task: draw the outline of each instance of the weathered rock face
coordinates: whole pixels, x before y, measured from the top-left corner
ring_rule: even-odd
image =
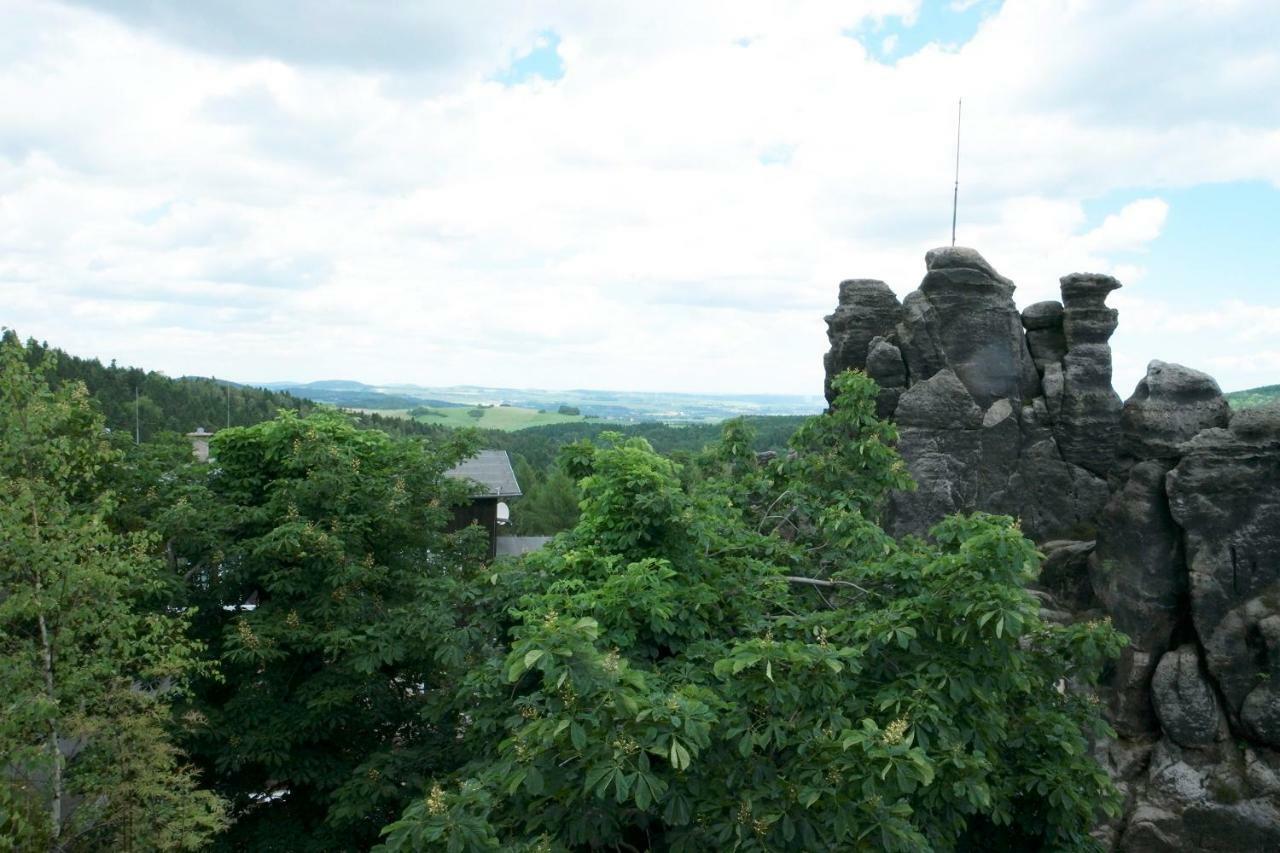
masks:
[[[1056,301],[1044,301],[1032,305],[1022,311],[1022,323],[1025,329],[1028,347],[1038,372],[1042,375],[1048,365],[1061,362],[1067,351],[1067,347],[1063,323],[1063,305]]]
[[[1090,558],[1096,547],[1096,541],[1056,540],[1040,544],[1045,557],[1040,573],[1040,586],[1052,594],[1057,602],[1072,611],[1088,610],[1096,604],[1096,597],[1092,589],[1089,574]]]
[[[865,369],[867,365],[868,347],[873,338],[890,334],[898,322],[902,312],[902,307],[893,291],[882,281],[867,279],[857,279],[841,282],[839,290],[839,302],[835,311],[826,318],[831,349],[824,358],[827,380],[825,392],[830,403],[832,397],[829,378],[849,369]]]
[[[1021,318],[1012,300],[1014,284],[997,275],[974,251],[965,256],[944,250],[929,252],[929,270],[919,288],[931,310],[925,313],[930,325],[929,336],[939,342],[942,358],[966,386],[977,403],[985,408],[1000,399],[1028,399],[1035,396],[1038,379],[1022,330]],[[959,265],[976,257],[973,267]],[[913,322],[914,315],[908,315],[904,322]]]
[[[1098,548],[1089,562],[1094,591],[1118,628],[1132,639],[1117,665],[1118,676],[1111,706],[1116,729],[1131,737],[1158,729],[1151,702],[1149,682],[1160,656],[1170,647],[1174,632],[1186,608],[1187,584],[1182,551],[1181,534],[1169,511],[1165,490],[1165,476],[1171,466],[1155,459],[1134,465],[1125,487],[1111,496],[1099,525]]]
[[[1207,429],[1182,446],[1183,457],[1167,478],[1172,516],[1185,532],[1192,615],[1195,630],[1205,650],[1208,668],[1226,700],[1228,713],[1252,736],[1271,746],[1280,747],[1280,469],[1280,405],[1235,414],[1228,429]]]
[[[1104,301],[1121,284],[1109,276],[1078,273],[1061,278],[1062,299],[1015,309],[1012,284],[971,248],[930,251],[922,285],[899,302],[882,282],[847,281],[829,325],[828,379],[845,366],[865,368],[882,386],[877,408],[900,426],[900,451],[919,489],[892,496],[885,525],[895,534],[923,533],[945,514],[978,510],[1015,515],[1047,554],[1041,577],[1042,616],[1058,622],[1107,614],[1132,641],[1101,690],[1119,739],[1098,744],[1098,755],[1126,796],[1125,814],[1095,833],[1111,848],[1128,851],[1280,850],[1280,405],[1232,414],[1213,378],[1180,365],[1154,361],[1124,406],[1112,388],[1110,340],[1119,319]]]
[[[906,366],[899,348],[878,335],[869,342],[867,355],[866,372],[881,387],[877,400],[877,415],[882,418],[890,417],[895,410],[899,399],[907,384]]]
[[[1227,739],[1226,721],[1216,694],[1194,645],[1187,644],[1165,654],[1156,668],[1152,683],[1152,694],[1155,710],[1164,733],[1183,747],[1203,747]]]
[[[1124,403],[1121,414],[1122,437],[1120,449],[1121,456],[1133,459],[1175,459],[1180,455],[1179,447],[1203,430],[1228,425],[1229,407],[1216,381],[1206,374],[1178,365],[1156,360],[1148,365],[1146,376],[1139,383],[1132,396]]]
[[[1184,748],[1168,737],[1159,741],[1150,751],[1148,763],[1121,785],[1130,789],[1132,802],[1116,848],[1127,853],[1183,853],[1187,851],[1213,851],[1217,853],[1260,853],[1280,849],[1280,808],[1275,781],[1276,755],[1247,748],[1241,754],[1230,743],[1201,748]]]
[[[918,382],[902,394],[895,411],[900,433],[900,449],[917,486],[915,491],[895,494],[891,499],[897,529],[904,533],[924,529],[944,516],[972,506],[978,488],[970,474],[981,461],[981,429],[983,413],[958,377],[951,370],[942,370],[926,381]]]
[[[834,374],[850,367],[865,369],[883,388],[877,402],[880,416],[896,419],[902,429],[901,451],[920,489],[894,498],[888,527],[897,534],[924,532],[945,513],[980,510],[1019,515],[1028,534],[1040,538],[1086,533],[1108,498],[1098,446],[1081,440],[1080,460],[1094,463],[1094,471],[1065,457],[1058,433],[1085,430],[1109,416],[1118,425],[1119,400],[1103,400],[1099,387],[1110,388],[1110,352],[1104,343],[1107,336],[1105,294],[1119,284],[1106,277],[1086,276],[1071,285],[1069,311],[1057,302],[1039,303],[1021,314],[1013,302],[1014,285],[973,249],[947,247],[927,253],[924,281],[899,304],[884,282],[862,279],[841,283],[839,306],[827,319],[832,347],[826,358],[828,390]],[[1067,325],[1083,350],[1073,357],[1067,345]]]
[[[1063,297],[1063,328],[1067,351],[1063,359],[1063,380],[1060,415],[1055,419],[1055,431],[1064,459],[1105,477],[1113,462],[1119,437],[1121,401],[1111,385],[1111,351],[1107,342],[1117,326],[1117,311],[1105,307],[1105,296],[1122,285],[1110,276],[1078,273],[1065,276],[1060,280]]]

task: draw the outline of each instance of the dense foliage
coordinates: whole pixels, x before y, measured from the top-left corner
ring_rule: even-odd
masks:
[[[192,490],[178,496],[164,522],[179,570],[188,578],[188,602],[199,609],[194,628],[219,664],[220,678],[201,681],[190,711],[202,721],[189,743],[217,791],[231,801],[237,820],[224,841],[235,849],[324,850],[367,848],[426,776],[455,765],[458,746],[452,730],[430,713],[451,661],[441,649],[453,630],[456,578],[484,552],[477,528],[457,536],[444,533],[453,505],[463,500],[466,489],[443,473],[475,449],[462,437],[434,448],[355,427],[336,414],[317,414],[305,419],[286,413],[271,422],[218,432],[211,447],[218,466]]]
[[[480,430],[480,439],[484,447],[506,450],[525,459],[535,470],[546,471],[555,465],[561,447],[580,441],[594,441],[605,432],[616,432],[627,438],[642,438],[658,453],[665,455],[676,453],[695,454],[719,439],[721,426],[717,424],[672,425],[661,423],[644,423],[616,425],[593,422],[575,422],[535,427],[514,431]],[[808,419],[801,416],[753,416],[740,419],[751,428],[753,450],[782,450],[796,429]]]
[[[6,337],[0,347],[0,613],[0,850],[200,849],[224,823],[224,805],[200,786],[171,740],[169,703],[180,697],[188,678],[209,670],[202,646],[188,635],[189,617],[163,607],[171,587],[145,533],[119,534],[108,525],[116,500],[107,486],[122,457],[108,442],[101,418],[88,406],[83,385],[63,383],[55,393],[45,380],[55,367],[51,357],[29,367],[22,346]]]
[[[874,384],[850,374],[837,382],[842,395],[833,414],[811,420],[792,440],[796,454],[759,469],[742,424],[731,424],[720,447],[699,459],[697,476],[688,477],[640,440],[606,437],[602,446],[572,445],[566,466],[582,476],[582,519],[549,548],[498,574],[488,612],[515,618],[504,642],[471,650],[488,661],[470,670],[462,693],[471,721],[463,735],[474,757],[454,773],[440,775],[386,832],[388,850],[612,849],[879,850],[951,849],[974,836],[993,846],[1088,849],[1094,819],[1117,806],[1107,776],[1087,754],[1086,732],[1102,729],[1094,703],[1060,684],[1089,680],[1123,640],[1106,625],[1045,626],[1023,585],[1034,573],[1038,555],[1010,520],[985,516],[946,519],[929,540],[892,541],[873,521],[888,489],[907,485],[889,426],[874,420]]]
[[[482,430],[478,437],[484,446],[507,450],[511,453],[516,475],[524,496],[512,506],[512,522],[518,535],[550,535],[569,529],[577,522],[580,496],[575,480],[556,462],[561,449],[576,442],[593,441],[606,432],[645,440],[655,452],[686,461],[718,441],[722,426],[709,424],[675,426],[659,423],[630,424],[618,427],[596,423],[574,423],[529,428],[512,432]],[[750,448],[756,451],[783,450],[793,432],[807,419],[796,416],[767,416],[735,419],[735,423],[746,427]]]
[[[394,438],[330,411],[294,412],[216,434],[211,465],[196,465],[179,437],[164,432],[138,446],[107,430],[82,386],[41,355],[50,383],[30,367],[32,353],[9,335],[3,348],[0,473],[6,497],[0,516],[0,683],[7,704],[0,720],[0,836],[11,849],[178,849],[209,845],[235,850],[694,850],[1090,848],[1089,827],[1115,806],[1114,792],[1085,745],[1103,726],[1084,686],[1123,640],[1105,623],[1046,626],[1026,589],[1039,557],[1011,519],[980,515],[944,519],[927,539],[892,540],[876,523],[891,491],[910,487],[889,425],[874,418],[875,385],[857,373],[840,378],[834,410],[790,429],[789,450],[762,464],[756,450],[769,446],[744,419],[727,423],[711,447],[666,445],[665,456],[646,438],[697,441],[694,427],[603,432],[589,423],[513,446],[528,493],[525,527],[566,531],[527,559],[486,564],[481,530],[448,531],[452,508],[466,490],[443,472],[476,449],[476,433],[435,430],[425,438]]]

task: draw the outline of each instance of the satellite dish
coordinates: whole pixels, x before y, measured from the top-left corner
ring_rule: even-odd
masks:
[[[510,511],[509,507],[505,502],[499,501],[496,506],[496,519],[498,524],[503,525],[510,523]]]

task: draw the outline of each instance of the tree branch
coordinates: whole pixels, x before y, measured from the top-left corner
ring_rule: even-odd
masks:
[[[870,594],[870,591],[859,585],[851,582],[839,580],[827,580],[797,576],[784,576],[784,579],[793,584],[808,585],[821,588],[829,588],[846,587],[855,589],[865,594]]]

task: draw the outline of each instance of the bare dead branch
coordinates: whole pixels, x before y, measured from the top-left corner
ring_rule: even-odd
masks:
[[[827,580],[797,576],[784,576],[784,579],[791,583],[802,585],[808,585],[820,588],[832,588],[845,587],[854,589],[866,594],[870,594],[869,590],[855,583],[841,580]]]

